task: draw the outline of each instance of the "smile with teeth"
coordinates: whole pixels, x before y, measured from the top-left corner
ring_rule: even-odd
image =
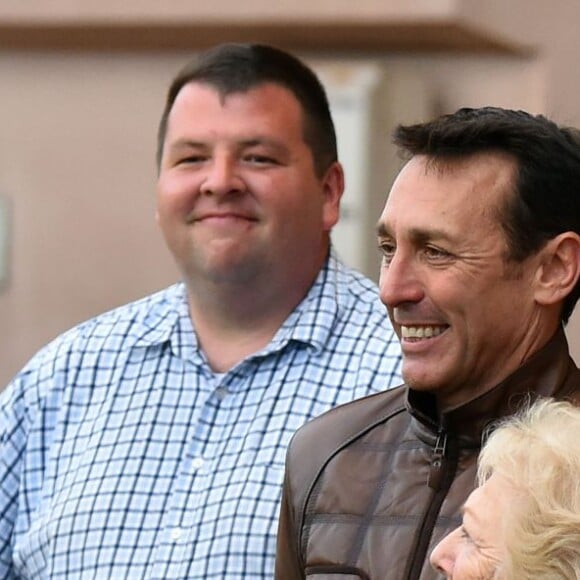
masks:
[[[401,334],[402,338],[409,339],[428,339],[433,338],[440,335],[446,330],[447,326],[405,326],[401,325]]]

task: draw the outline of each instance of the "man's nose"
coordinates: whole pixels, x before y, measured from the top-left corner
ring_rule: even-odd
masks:
[[[208,195],[225,195],[240,192],[244,190],[244,183],[239,174],[238,168],[235,160],[228,156],[217,156],[208,165],[202,182],[200,188],[201,193]]]
[[[381,301],[389,308],[394,308],[404,303],[415,303],[420,302],[424,295],[423,285],[419,275],[419,268],[412,254],[405,253],[398,248],[388,262],[383,261],[381,267],[379,284]]]

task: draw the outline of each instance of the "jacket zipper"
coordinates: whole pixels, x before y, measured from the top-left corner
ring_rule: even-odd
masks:
[[[445,469],[445,456],[447,448],[447,433],[441,429],[438,434],[434,449],[429,472],[428,485],[437,492],[441,487],[443,477]]]
[[[416,544],[411,552],[406,579],[411,580],[419,580],[422,571],[433,531],[442,504],[447,495],[453,481],[457,467],[457,452],[454,445],[453,454],[449,453],[447,432],[442,428],[438,434],[430,465],[428,484],[435,492],[433,497],[423,517],[423,521]]]

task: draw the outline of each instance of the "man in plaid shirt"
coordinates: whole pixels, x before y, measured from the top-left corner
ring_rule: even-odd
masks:
[[[399,345],[372,283],[340,263],[330,245],[329,234],[338,219],[344,178],[337,156],[335,134],[324,90],[311,70],[288,53],[261,45],[223,45],[207,52],[180,72],[171,86],[159,129],[158,223],[183,275],[182,283],[98,317],[67,332],[39,352],[0,396],[0,578],[273,578],[278,509],[286,448],[294,431],[307,420],[336,405],[400,383]]]

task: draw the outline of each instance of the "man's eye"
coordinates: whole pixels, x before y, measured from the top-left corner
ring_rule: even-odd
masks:
[[[437,247],[428,246],[423,249],[425,256],[431,259],[444,259],[450,257],[451,254],[445,250]]]
[[[198,155],[191,155],[182,158],[177,162],[180,164],[189,164],[187,163],[195,164],[203,162],[208,159],[207,158],[206,156]]]
[[[252,154],[244,156],[244,161],[252,164],[261,165],[272,165],[277,164],[277,160],[272,157],[266,155]]]
[[[381,242],[379,245],[379,250],[381,254],[383,259],[383,263],[390,263],[395,253],[396,249],[394,245],[389,243]]]
[[[384,255],[390,255],[394,254],[395,250],[395,248],[394,244],[387,243],[383,242],[379,243],[379,248],[380,252]]]

